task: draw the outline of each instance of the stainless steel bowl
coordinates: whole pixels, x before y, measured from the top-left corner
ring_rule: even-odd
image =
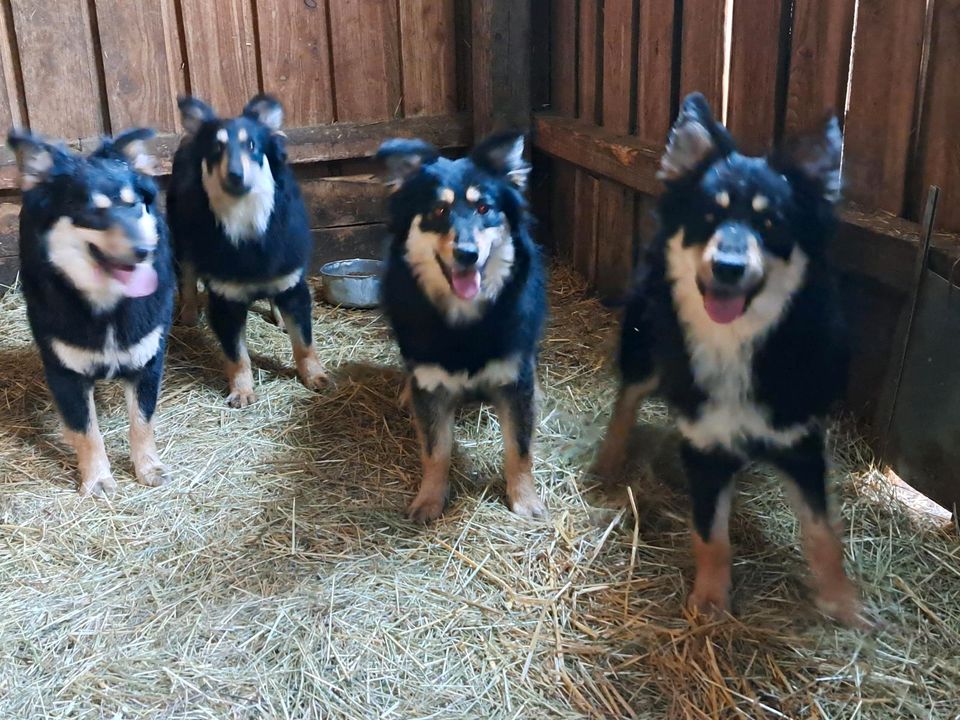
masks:
[[[322,295],[324,300],[331,304],[351,308],[371,308],[379,305],[380,276],[384,265],[380,260],[368,259],[350,259],[326,263],[320,269],[322,280]]]

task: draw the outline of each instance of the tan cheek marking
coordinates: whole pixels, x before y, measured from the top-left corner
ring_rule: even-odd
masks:
[[[757,195],[753,198],[752,205],[754,212],[761,212],[765,210],[769,207],[769,200],[766,196],[762,195]]]
[[[445,188],[441,190],[439,197],[442,201],[449,204],[453,203],[455,199],[455,194],[453,190],[449,188]]]
[[[466,194],[466,198],[469,202],[474,203],[478,202],[480,198],[480,192],[478,188],[472,186],[467,189]]]
[[[109,197],[101,193],[93,193],[91,196],[91,201],[96,208],[105,209],[112,206],[112,202]]]

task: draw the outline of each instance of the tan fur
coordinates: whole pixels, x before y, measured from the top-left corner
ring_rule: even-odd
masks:
[[[720,614],[728,609],[731,580],[731,547],[727,538],[713,539],[709,542],[704,542],[697,532],[693,532],[693,550],[696,566],[694,588],[688,600],[689,606],[699,612],[708,615]]]
[[[640,405],[657,387],[657,378],[652,378],[646,382],[626,385],[620,388],[611,419],[596,461],[592,469],[593,474],[609,483],[614,479],[624,465],[629,437],[634,425],[637,411]]]
[[[504,473],[506,481],[506,491],[509,507],[515,514],[525,517],[542,518],[547,516],[547,509],[537,493],[533,472],[533,463],[532,446],[530,454],[524,455],[520,453],[516,442],[512,416],[503,404],[499,402],[497,411],[504,443]]]
[[[68,430],[64,431],[65,438],[76,453],[81,481],[78,494],[85,497],[92,496],[101,496],[116,490],[116,483],[112,475],[102,436],[99,429],[93,397],[92,387],[87,394],[88,407],[90,420],[86,432],[81,433]]]
[[[197,324],[199,315],[199,302],[196,270],[193,265],[188,263],[181,263],[181,272],[180,303],[178,318],[180,324],[193,326]]]
[[[251,363],[245,344],[241,340],[237,363],[228,359],[225,363],[230,392],[227,399],[228,405],[235,408],[243,408],[256,401]]]
[[[445,417],[436,421],[439,431],[436,435],[433,453],[427,454],[423,432],[417,420],[414,421],[421,448],[422,478],[418,493],[408,508],[408,517],[413,521],[426,524],[438,518],[443,512],[448,494],[449,484],[448,480],[453,440],[453,413],[450,409]]]
[[[329,380],[326,370],[316,354],[313,344],[306,345],[298,328],[292,317],[286,316],[281,314],[290,337],[294,358],[299,378],[305,387],[316,390],[326,386]]]
[[[127,407],[130,425],[129,436],[131,456],[138,482],[146,486],[155,487],[162,485],[168,481],[170,473],[169,468],[160,460],[155,441],[153,418],[148,422],[142,414],[139,407],[135,388],[128,384],[126,388]]]

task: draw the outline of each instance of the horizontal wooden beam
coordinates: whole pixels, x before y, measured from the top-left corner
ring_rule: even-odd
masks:
[[[298,164],[344,160],[374,156],[382,141],[394,137],[421,138],[441,148],[457,148],[469,146],[473,138],[471,117],[467,112],[453,115],[421,116],[374,122],[344,122],[307,127],[287,129],[289,161]],[[173,156],[179,144],[180,136],[175,134],[160,134],[150,143],[157,157],[159,175],[165,175],[170,172]],[[13,153],[5,146],[0,152],[0,190],[16,189],[18,185],[18,174]],[[82,152],[91,151],[99,145],[100,138],[86,138],[67,143],[69,147]]]
[[[575,119],[539,114],[534,118],[534,145],[543,152],[599,176],[606,177],[644,194],[658,195],[663,187],[656,178],[661,149],[644,144],[635,137],[616,134],[595,125]],[[910,292],[912,288],[913,263],[919,246],[921,229],[918,224],[883,212],[867,210],[848,204],[840,208],[841,227],[833,247],[834,260],[841,271],[868,277],[900,292]],[[960,256],[960,235],[938,232],[933,239],[929,268],[947,278],[953,264]]]

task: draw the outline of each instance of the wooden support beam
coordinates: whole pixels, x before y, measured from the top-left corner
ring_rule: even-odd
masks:
[[[530,122],[531,102],[531,15],[530,0],[472,0],[472,55],[473,119],[475,136],[479,139],[495,130],[510,128],[528,129]]]

